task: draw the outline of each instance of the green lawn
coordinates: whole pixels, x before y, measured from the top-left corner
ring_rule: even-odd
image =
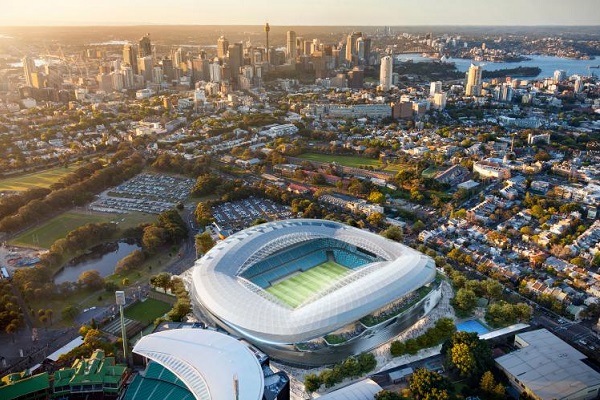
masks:
[[[305,153],[297,157],[310,161],[314,161],[318,162],[327,163],[335,162],[343,166],[354,168],[358,168],[364,166],[371,166],[377,168],[381,167],[380,160],[356,156],[339,155],[335,155],[312,153]]]
[[[124,313],[126,317],[144,323],[151,323],[171,310],[171,305],[152,298],[147,298],[145,301],[137,303],[125,309]]]
[[[338,280],[343,276],[350,272],[350,269],[344,267],[332,261],[328,261],[315,267],[276,284],[265,290],[277,297],[294,308],[298,306],[315,293],[324,289]]]
[[[47,170],[19,176],[3,179],[0,180],[0,191],[23,191],[34,187],[41,188],[47,188],[54,183],[55,183],[61,178],[77,169],[80,165],[73,164],[68,167],[59,167]]]
[[[89,223],[109,222],[113,221],[118,223],[121,229],[135,226],[143,222],[148,222],[154,219],[156,216],[140,213],[118,214],[110,214],[88,213],[81,211],[69,211],[58,216],[38,226],[27,231],[8,242],[13,245],[45,248],[49,248],[57,239],[65,237],[69,232],[79,227]]]

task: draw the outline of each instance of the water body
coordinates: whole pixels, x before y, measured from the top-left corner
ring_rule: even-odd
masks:
[[[448,61],[454,63],[459,71],[466,72],[471,64],[482,65],[484,70],[496,70],[514,68],[521,66],[526,67],[539,67],[542,71],[536,78],[552,77],[555,70],[564,70],[568,76],[575,75],[589,76],[591,73],[600,74],[600,69],[590,69],[588,72],[588,67],[600,65],[600,59],[586,60],[571,59],[551,56],[528,55],[529,60],[518,62],[476,62],[469,59],[453,58],[449,58]],[[404,54],[396,56],[397,61],[431,62],[435,60],[431,58],[424,57],[420,54]],[[530,79],[535,77],[526,77]]]
[[[126,40],[109,40],[111,41],[98,42],[94,43],[90,43],[91,46],[105,46],[118,45],[122,46],[128,44],[132,43],[131,42]]]
[[[76,282],[82,272],[89,270],[97,270],[103,278],[104,277],[114,273],[115,268],[118,261],[131,253],[135,250],[140,249],[140,246],[134,243],[118,242],[114,242],[97,246],[91,249],[89,253],[78,257],[72,260],[59,272],[54,276],[54,284],[60,284],[64,282]]]

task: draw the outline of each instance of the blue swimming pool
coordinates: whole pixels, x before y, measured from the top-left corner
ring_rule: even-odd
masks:
[[[469,332],[475,332],[479,335],[481,335],[489,332],[489,329],[488,329],[478,321],[476,320],[467,320],[457,325],[457,329],[458,331]]]

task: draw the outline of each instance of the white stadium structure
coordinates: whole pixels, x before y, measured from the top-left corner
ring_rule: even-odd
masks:
[[[339,361],[350,355],[370,350],[389,340],[434,308],[442,295],[437,284],[435,264],[431,258],[411,248],[369,232],[328,220],[294,219],[267,223],[243,230],[218,243],[196,263],[192,273],[192,296],[202,311],[218,325],[236,335],[246,339],[276,359],[297,365],[320,365]]]

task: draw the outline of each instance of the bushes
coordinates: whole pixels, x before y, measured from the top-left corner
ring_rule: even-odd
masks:
[[[377,363],[372,353],[363,353],[355,357],[350,357],[341,363],[336,365],[331,369],[324,369],[319,375],[313,374],[306,375],[304,382],[306,391],[311,392],[316,391],[323,383],[327,387],[331,387],[349,377],[354,378],[362,375],[371,371],[376,367]]]
[[[391,342],[390,351],[392,356],[397,357],[406,354],[416,354],[419,350],[437,345],[449,339],[456,330],[453,320],[449,318],[442,318],[436,322],[435,326],[429,329],[422,335],[413,339],[409,339],[405,342],[395,341]]]

